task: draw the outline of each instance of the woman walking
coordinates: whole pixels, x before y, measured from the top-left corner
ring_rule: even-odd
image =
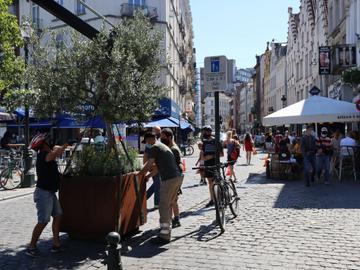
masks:
[[[253,152],[253,142],[249,133],[247,133],[244,140],[244,149],[246,152],[246,157],[247,165],[250,165],[252,152]]]
[[[232,131],[229,131],[225,134],[227,134],[227,138],[225,142],[227,149],[227,160],[232,164],[229,164],[230,174],[230,179],[234,178],[234,182],[238,181],[237,180],[234,170],[234,166],[239,155],[240,151],[240,146],[239,144],[233,137]]]

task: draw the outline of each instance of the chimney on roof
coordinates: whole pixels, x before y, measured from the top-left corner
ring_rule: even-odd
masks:
[[[293,9],[292,7],[288,7],[288,11],[289,15],[292,15]]]

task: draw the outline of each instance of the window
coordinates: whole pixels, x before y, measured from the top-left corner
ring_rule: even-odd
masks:
[[[145,0],[129,0],[129,4],[131,5],[144,6],[145,4]]]
[[[63,4],[63,0],[56,0],[57,3],[63,6],[64,2]]]
[[[38,5],[34,4],[32,4],[32,22],[34,26],[34,27],[39,28],[40,26],[40,10]]]
[[[77,15],[81,15],[86,13],[85,8],[85,6],[81,4],[82,3],[78,0],[76,2],[76,13]],[[84,2],[86,1],[84,0],[83,0]]]

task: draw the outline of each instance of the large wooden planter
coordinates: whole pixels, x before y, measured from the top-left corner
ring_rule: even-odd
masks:
[[[112,231],[117,231],[123,235],[129,233],[138,229],[138,227],[146,222],[147,209],[146,204],[146,182],[143,178],[138,180],[141,210],[136,199],[135,182],[134,184],[135,172],[116,177],[107,177],[85,176],[69,177],[63,176],[60,181],[59,198],[63,211],[63,216],[61,224],[61,231],[66,232],[72,237],[86,239],[90,239],[102,237]],[[141,215],[144,217],[141,222]]]

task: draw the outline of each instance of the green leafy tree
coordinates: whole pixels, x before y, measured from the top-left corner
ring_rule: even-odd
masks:
[[[19,87],[23,82],[24,62],[22,58],[16,55],[16,48],[22,46],[22,40],[17,18],[13,15],[9,13],[9,6],[12,2],[12,0],[0,0],[0,101],[2,105],[6,105],[3,98],[6,93],[9,93],[13,90]]]
[[[112,39],[109,39],[109,31],[102,30],[95,40],[89,40],[72,31],[61,33],[50,32],[33,44],[32,57],[33,61],[28,70],[28,74],[34,97],[31,105],[37,115],[45,117],[51,116],[55,113],[62,113],[67,112],[75,115],[88,117],[97,115],[102,117],[107,124],[123,121],[147,121],[158,105],[158,100],[164,93],[164,88],[158,84],[158,79],[160,67],[160,45],[161,35],[153,29],[152,24],[140,13],[133,19],[125,19],[116,27],[111,32]],[[59,36],[64,36],[60,43]]]

